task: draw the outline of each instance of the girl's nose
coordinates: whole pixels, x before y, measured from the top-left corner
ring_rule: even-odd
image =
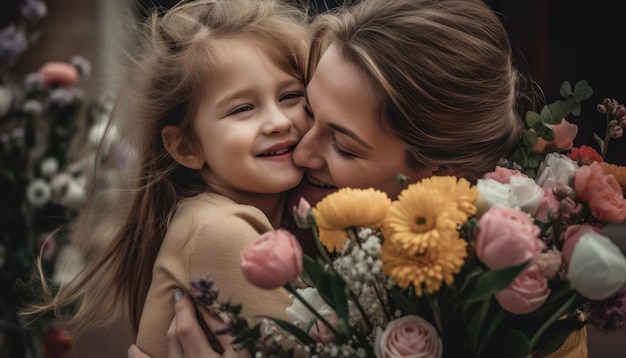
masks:
[[[289,117],[278,108],[277,108],[267,113],[267,118],[263,126],[263,133],[268,135],[275,134],[279,134],[286,133],[293,127],[293,123]]]

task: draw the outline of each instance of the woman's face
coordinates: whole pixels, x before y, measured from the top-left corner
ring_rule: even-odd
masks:
[[[307,168],[304,180],[291,198],[297,199],[302,195],[312,204],[331,192],[341,187],[366,188],[371,187],[387,192],[391,198],[395,198],[403,188],[395,179],[399,173],[415,177],[406,164],[406,150],[401,142],[383,129],[379,123],[381,119],[380,101],[373,91],[365,75],[354,65],[346,61],[332,45],[322,57],[306,90],[307,94],[308,109],[313,119],[312,127],[303,137],[294,151],[293,159],[296,165]]]

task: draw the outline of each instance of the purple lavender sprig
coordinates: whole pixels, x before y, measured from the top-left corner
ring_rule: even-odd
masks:
[[[197,279],[191,281],[191,285],[193,290],[194,298],[197,301],[209,307],[213,305],[216,301],[219,295],[219,291],[214,285],[213,281],[208,279]]]
[[[214,314],[220,316],[225,322],[223,327],[213,332],[219,335],[228,334],[234,337],[233,344],[236,349],[247,349],[254,357],[257,353],[265,357],[273,357],[284,358],[293,357],[293,349],[285,349],[275,341],[268,337],[263,337],[261,333],[261,324],[258,323],[251,327],[247,319],[240,317],[241,309],[241,305],[234,305],[227,301],[222,303],[218,301],[219,290],[215,286],[213,281],[209,279],[196,279],[191,281],[193,293],[193,298],[198,302],[204,305]]]
[[[591,301],[585,304],[584,310],[588,322],[599,329],[600,331],[615,330],[623,327],[626,320],[626,286],[624,286],[614,294],[605,300],[599,301]]]

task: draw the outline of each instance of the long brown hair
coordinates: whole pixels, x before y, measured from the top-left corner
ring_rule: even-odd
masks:
[[[120,89],[120,110],[123,114],[118,120],[124,140],[129,140],[134,152],[134,159],[128,179],[130,189],[118,190],[109,211],[113,215],[113,219],[100,209],[99,192],[90,193],[91,200],[76,225],[72,237],[78,242],[86,242],[98,235],[105,236],[108,244],[103,250],[95,250],[87,260],[88,266],[74,281],[60,287],[59,291],[43,304],[26,309],[25,314],[36,314],[51,310],[66,319],[78,331],[90,326],[109,323],[117,317],[110,312],[120,312],[119,307],[127,307],[135,330],[137,329],[152,276],[152,268],[168,226],[168,221],[180,199],[208,190],[198,172],[179,165],[170,157],[161,139],[161,131],[166,126],[174,126],[190,151],[199,147],[193,128],[193,121],[206,84],[214,73],[220,57],[234,41],[247,41],[261,49],[284,70],[301,79],[308,40],[306,28],[307,20],[303,11],[275,0],[199,0],[175,6],[164,14],[152,14],[141,29],[140,36],[128,53],[133,55],[129,73],[124,78],[129,84]],[[78,308],[67,315],[65,308],[78,301]]]
[[[482,0],[363,0],[356,5],[318,16],[314,21],[307,76],[307,81],[313,75],[317,62],[330,45],[335,46],[345,59],[362,70],[380,97],[383,110],[382,123],[407,149],[407,164],[416,171],[434,167],[449,168],[473,180],[493,169],[499,159],[507,154],[520,140],[523,127],[516,106],[519,100],[518,73],[512,65],[512,53],[507,33],[500,20]]]

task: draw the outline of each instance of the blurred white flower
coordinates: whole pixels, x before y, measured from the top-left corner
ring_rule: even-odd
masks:
[[[70,245],[66,245],[59,250],[54,273],[53,276],[53,282],[59,285],[68,283],[76,277],[82,270],[84,266],[84,262],[82,254],[75,248]]]
[[[41,178],[37,178],[29,183],[26,189],[26,196],[28,201],[32,206],[37,207],[41,207],[49,202],[51,198],[52,192],[51,188],[47,181]]]
[[[47,179],[51,178],[58,173],[59,167],[60,166],[59,162],[56,158],[52,157],[46,157],[42,162],[40,166],[40,171],[42,176]]]
[[[90,144],[94,147],[98,146],[103,139],[103,148],[107,153],[110,146],[120,138],[117,131],[117,127],[113,125],[109,127],[105,137],[105,133],[108,124],[106,120],[101,119],[90,128],[88,136]]]
[[[59,204],[63,205],[71,209],[77,210],[81,209],[85,201],[85,186],[86,182],[82,176],[77,178],[72,178],[68,181],[64,191],[63,190],[59,198]]]
[[[301,301],[294,298],[294,303],[285,310],[292,323],[304,327],[308,327],[309,323],[317,319]],[[295,290],[318,312],[323,316],[327,314],[335,313],[334,311],[323,299],[319,294],[316,288],[307,287],[307,288]]]

